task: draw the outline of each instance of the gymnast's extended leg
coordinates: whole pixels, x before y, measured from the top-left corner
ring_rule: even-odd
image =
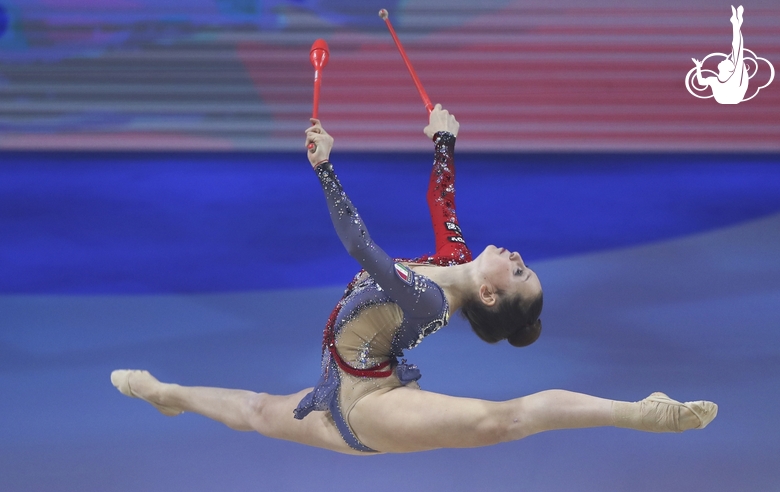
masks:
[[[706,426],[716,415],[718,407],[709,402],[678,403],[658,393],[639,402],[620,402],[562,390],[550,390],[503,402],[454,397],[407,388],[399,388],[387,392],[368,395],[355,406],[350,417],[350,423],[359,439],[369,447],[386,452],[407,452],[443,448],[479,447],[519,439],[548,430],[609,426],[614,426],[654,432],[677,432]]]
[[[154,405],[161,413],[171,416],[186,412],[197,413],[224,424],[233,429],[243,431],[255,431],[272,438],[287,440],[349,454],[365,454],[351,449],[344,441],[325,412],[314,412],[303,420],[296,420],[292,414],[299,401],[312,389],[307,389],[295,394],[280,396],[243,390],[206,387],[191,387],[162,383],[146,371],[128,370],[116,370],[111,375],[112,383],[125,395],[140,398]]]

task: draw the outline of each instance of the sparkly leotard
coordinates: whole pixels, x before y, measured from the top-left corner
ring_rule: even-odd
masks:
[[[372,241],[360,217],[339,183],[331,164],[327,162],[317,167],[317,174],[323,187],[334,226],[347,251],[360,263],[364,270],[357,274],[329,318],[324,335],[321,377],[313,390],[302,399],[294,413],[295,418],[301,419],[314,410],[329,411],[337,428],[348,445],[358,451],[375,452],[358,440],[349,424],[349,414],[359,400],[372,392],[406,386],[419,388],[416,382],[422,375],[415,365],[397,361],[405,349],[414,348],[426,337],[446,324],[450,313],[447,301],[441,288],[425,276],[415,273],[406,265],[413,263],[447,266],[471,261],[471,254],[464,242],[455,213],[453,156],[455,137],[446,131],[435,134],[435,158],[427,196],[436,239],[436,254],[409,261],[392,259]]]

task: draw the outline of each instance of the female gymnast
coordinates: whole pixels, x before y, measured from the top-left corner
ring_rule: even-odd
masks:
[[[613,426],[653,432],[675,432],[704,428],[717,414],[717,405],[704,401],[680,403],[659,392],[637,402],[614,401],[562,390],[550,390],[515,399],[499,402],[453,397],[421,390],[416,382],[420,375],[418,368],[397,358],[446,324],[451,313],[460,310],[480,338],[491,343],[505,340],[518,347],[534,342],[541,330],[542,289],[536,273],[525,265],[520,254],[490,245],[472,260],[455,216],[453,152],[459,125],[455,118],[437,104],[423,132],[435,142],[435,158],[427,197],[436,237],[436,254],[409,261],[392,259],[372,241],[358,213],[343,190],[328,158],[334,141],[315,118],[306,132],[307,155],[323,188],[333,224],[346,249],[364,269],[354,277],[326,324],[322,357],[322,374],[316,386],[285,397],[234,389],[183,386],[163,383],[144,370],[116,370],[111,375],[112,383],[125,395],[143,399],[168,416],[192,411],[243,431],[256,431],[263,435],[349,454],[401,453],[436,449],[486,446],[556,429]]]

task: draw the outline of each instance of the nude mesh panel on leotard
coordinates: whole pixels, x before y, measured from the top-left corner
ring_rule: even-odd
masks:
[[[331,315],[324,331],[322,370],[320,379],[310,393],[303,398],[294,412],[295,418],[302,419],[312,411],[330,410],[335,424],[347,443],[355,450],[372,451],[358,440],[348,423],[349,412],[359,400],[374,391],[385,391],[402,386],[416,388],[420,373],[416,366],[399,360],[404,350],[411,349],[446,323],[449,316],[448,303],[440,287],[424,276],[411,272],[379,248],[371,239],[362,220],[341,186],[330,163],[316,167],[336,232],[347,250],[365,270],[353,280]],[[448,132],[439,132],[434,136],[435,156],[427,197],[436,240],[436,253],[418,258],[414,262],[432,265],[448,266],[471,261],[471,255],[462,236],[455,212],[454,165],[453,161],[455,137]],[[367,374],[381,363],[389,361],[388,370],[364,377],[354,376],[341,369],[330,352],[334,349],[343,361],[338,363],[352,366],[355,370],[366,369]]]

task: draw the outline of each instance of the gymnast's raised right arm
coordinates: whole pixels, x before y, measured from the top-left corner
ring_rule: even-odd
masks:
[[[427,197],[436,243],[436,253],[430,258],[436,264],[444,266],[463,263],[471,261],[472,256],[463,238],[455,210],[455,178],[454,149],[456,137],[459,129],[459,124],[454,116],[437,104],[430,114],[430,124],[424,128],[424,133],[435,143],[434,162],[429,182]]]

